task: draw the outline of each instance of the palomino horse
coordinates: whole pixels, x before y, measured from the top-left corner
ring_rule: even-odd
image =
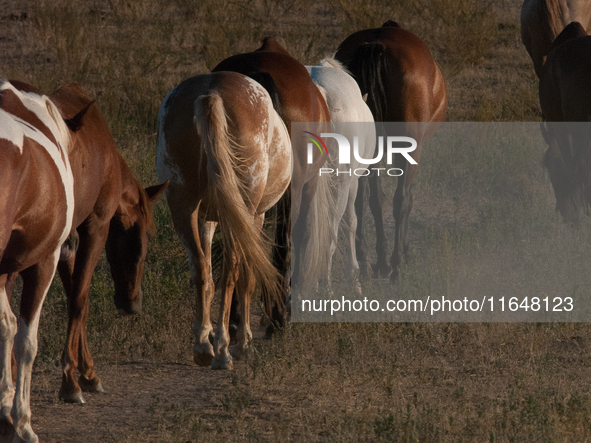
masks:
[[[591,120],[591,39],[579,23],[574,22],[569,24],[555,40],[543,69],[540,81],[540,101],[543,114],[546,123],[542,123],[542,132],[549,146],[544,158],[544,163],[548,170],[555,194],[558,209],[566,221],[576,225],[581,211],[588,214],[591,203],[591,134],[589,128]],[[586,124],[560,123],[554,122],[586,122]]]
[[[115,286],[115,304],[120,314],[128,315],[140,312],[142,303],[141,282],[145,258],[147,251],[147,233],[155,230],[151,206],[153,202],[164,189],[166,184],[154,186],[145,189],[136,181],[127,165],[117,150],[101,112],[91,99],[77,85],[71,84],[60,88],[49,96],[64,118],[71,118],[79,109],[87,108],[83,125],[76,134],[69,157],[74,181],[74,193],[75,207],[73,219],[73,231],[78,247],[67,250],[68,243],[63,247],[58,269],[66,293],[68,305],[68,326],[66,342],[61,361],[63,374],[59,398],[67,402],[84,403],[82,390],[89,392],[103,392],[102,383],[94,371],[94,366],[86,338],[86,323],[89,307],[88,300],[92,275],[105,244]],[[21,90],[36,91],[33,87],[20,82],[12,82]],[[76,379],[76,370],[80,372],[80,379]]]
[[[325,101],[317,87],[313,83],[305,67],[291,56],[278,42],[271,38],[266,38],[260,48],[253,52],[231,56],[218,64],[213,71],[231,71],[238,72],[256,80],[269,92],[276,110],[283,120],[290,134],[292,122],[313,122],[312,132],[319,134],[330,120],[330,115]],[[295,262],[292,266],[292,281],[304,287],[309,287],[313,282],[313,276],[304,274],[301,268],[302,253],[310,239],[310,231],[306,227],[306,222],[311,203],[318,189],[319,168],[327,161],[327,155],[314,150],[311,164],[307,163],[307,142],[302,136],[295,136],[292,147],[293,169],[290,191],[285,194],[278,204],[278,208],[276,245],[274,251],[274,263],[282,276],[285,293],[289,291],[288,282],[288,259],[290,248],[290,229],[295,237],[303,240],[294,244],[294,254]],[[284,311],[281,306],[274,313],[273,318],[277,323],[282,324]],[[326,230],[317,233],[316,241],[320,244],[328,244],[328,240],[318,236],[329,236]],[[309,263],[310,268],[325,268],[323,264]],[[326,255],[314,254],[315,259],[322,260]],[[324,188],[321,192],[328,192],[328,188]]]
[[[364,30],[354,33],[342,42],[335,55],[350,71],[359,84],[362,94],[368,94],[367,102],[376,122],[408,122],[406,135],[415,139],[418,145],[411,155],[418,164],[420,158],[422,142],[432,135],[444,118],[447,110],[447,88],[442,74],[424,42],[413,34],[401,28],[394,22],[388,21],[380,28]],[[382,215],[383,194],[378,174],[360,180],[357,202],[358,228],[357,257],[367,270],[367,249],[363,232],[363,205],[366,198],[367,182],[370,189],[370,205],[375,221],[377,239],[376,246],[378,260],[374,269],[376,274],[388,275],[390,270],[386,260],[387,246]],[[403,170],[403,174],[399,177],[393,201],[393,213],[395,221],[395,244],[391,259],[392,272],[391,281],[396,281],[399,266],[408,249],[408,221],[412,206],[411,184],[419,166],[408,163],[402,156],[396,155],[394,166]],[[412,124],[412,122],[423,122],[428,124]]]
[[[365,159],[372,158],[375,148],[375,130],[373,117],[356,82],[344,69],[340,62],[333,59],[324,59],[315,66],[306,66],[313,80],[325,98],[333,123],[368,123],[364,125],[339,125],[339,133],[352,141],[356,136],[359,141],[359,155]],[[330,279],[333,257],[337,246],[336,241],[339,230],[344,234],[346,254],[344,289],[361,293],[361,287],[358,280],[359,267],[356,256],[355,239],[357,224],[357,216],[355,212],[355,201],[357,193],[359,176],[356,172],[362,165],[353,157],[349,165],[339,165],[336,151],[332,150],[325,168],[342,171],[337,175],[322,175],[319,181],[330,179],[330,186],[334,208],[328,224],[332,232],[329,237],[330,243],[328,248],[314,242],[311,247],[317,249],[324,249],[329,255],[328,268],[319,270]],[[321,206],[327,203],[315,198],[310,211],[309,223],[315,231],[323,229],[323,221],[319,220]],[[304,264],[312,261],[304,259]],[[305,273],[313,273],[311,269]],[[304,253],[304,258],[309,254]]]
[[[232,369],[232,359],[229,352],[229,325],[231,296],[235,287],[239,298],[241,321],[237,333],[237,357],[245,350],[252,336],[249,324],[250,299],[258,281],[274,301],[282,300],[282,290],[277,272],[268,257],[261,237],[264,213],[278,201],[289,185],[291,171],[289,135],[283,122],[274,109],[270,96],[257,82],[243,75],[231,72],[221,72],[193,77],[179,84],[165,98],[160,108],[158,119],[157,171],[159,178],[170,181],[167,197],[175,229],[189,256],[190,270],[196,293],[195,344],[193,350],[195,363],[217,369]],[[215,291],[211,265],[211,248],[213,236],[219,223],[223,247],[222,295],[218,325],[213,349],[209,337],[213,329],[210,318],[210,307]]]
[[[56,107],[48,97],[31,92],[22,92],[7,81],[0,84],[0,209],[0,435],[7,436],[15,432],[14,441],[35,442],[39,440],[31,428],[30,394],[32,366],[37,350],[37,333],[41,308],[57,266],[62,245],[70,233],[74,214],[74,179],[69,160],[74,135],[69,130]],[[24,281],[18,321],[11,309],[5,287],[9,276],[20,273]],[[16,390],[13,382],[11,360],[13,345],[17,363]],[[72,120],[79,122],[85,109]]]
[[[521,10],[521,35],[522,41],[534,64],[535,71],[538,77],[541,78],[543,66],[555,39],[559,35],[566,25],[574,21],[579,22],[587,31],[591,30],[591,3],[587,0],[525,0]]]

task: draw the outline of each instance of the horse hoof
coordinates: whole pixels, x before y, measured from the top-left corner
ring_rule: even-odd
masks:
[[[0,442],[12,442],[13,437],[15,432],[11,417],[0,417]]]
[[[213,357],[214,359],[213,351],[209,352],[201,352],[193,351],[193,357],[194,363],[200,366],[208,366],[213,363],[212,362]]]
[[[261,327],[265,327],[269,325],[271,321],[268,316],[263,314],[260,319],[260,323],[259,323]]]
[[[78,380],[80,386],[83,392],[97,392],[101,393],[105,392],[100,379],[96,375],[93,379],[88,379],[82,376],[80,376]]]
[[[229,355],[224,357],[220,357],[216,356],[211,362],[211,368],[215,370],[223,369],[226,370],[232,370],[233,368],[233,363],[232,359]]]
[[[248,357],[249,352],[250,348],[249,346],[243,347],[237,345],[230,348],[230,351],[232,358],[239,361],[244,359]]]
[[[369,262],[359,262],[359,275],[363,278],[369,278],[372,274],[372,267]]]
[[[266,329],[265,334],[265,338],[269,339],[273,337],[276,332],[276,328],[274,324],[273,323],[269,323]]]
[[[387,278],[390,274],[392,272],[392,268],[389,265],[385,264],[378,263],[371,265],[371,266],[373,273],[373,277],[374,279],[378,279],[381,277]]]
[[[67,403],[85,404],[86,402],[83,397],[82,392],[72,393],[67,393],[60,390],[59,397],[59,399]]]
[[[238,328],[236,324],[233,323],[229,325],[229,333],[230,339],[236,339],[237,330]]]

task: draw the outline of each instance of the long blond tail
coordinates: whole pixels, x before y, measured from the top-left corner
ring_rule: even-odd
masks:
[[[205,96],[201,96],[196,100],[194,108],[197,126],[201,135],[201,148],[207,157],[208,197],[211,207],[215,207],[222,237],[224,266],[228,266],[233,253],[239,264],[240,279],[245,279],[252,270],[255,278],[271,299],[282,301],[279,275],[269,259],[261,232],[254,220],[254,208],[249,209],[245,201],[247,191],[240,170],[242,159],[240,155],[241,147],[234,144],[228,131],[228,124],[222,99],[217,93]]]

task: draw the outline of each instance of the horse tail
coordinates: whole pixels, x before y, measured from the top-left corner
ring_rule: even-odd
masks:
[[[337,208],[336,189],[337,184],[332,174],[324,174],[319,177],[316,192],[311,202],[307,220],[310,236],[307,246],[303,252],[302,269],[302,289],[307,290],[317,283],[324,276],[330,280],[328,264],[332,254],[331,245],[336,245],[338,234],[338,223],[334,222],[340,219]],[[329,163],[337,164],[336,158],[332,163],[329,159]]]
[[[348,67],[351,72],[356,79],[363,94],[368,93],[367,104],[371,111],[376,122],[382,122],[386,116],[387,107],[385,86],[385,80],[386,74],[389,70],[387,58],[384,56],[385,49],[384,45],[378,42],[374,42],[361,45],[356,50]]]
[[[206,95],[196,99],[194,113],[198,130],[201,135],[201,148],[205,155],[208,184],[207,199],[210,203],[210,207],[215,207],[222,238],[222,250],[224,266],[228,266],[233,256],[239,265],[239,279],[243,284],[251,271],[267,295],[275,299],[283,300],[279,283],[279,275],[268,258],[261,230],[254,222],[255,208],[249,208],[247,191],[241,166],[244,160],[240,155],[241,147],[233,141],[228,131],[228,123],[222,98],[216,94]]]

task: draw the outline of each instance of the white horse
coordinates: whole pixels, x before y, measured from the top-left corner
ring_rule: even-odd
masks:
[[[338,125],[339,132],[352,142],[355,136],[359,137],[359,155],[365,159],[373,158],[376,138],[373,116],[356,82],[339,62],[333,59],[324,59],[315,66],[306,66],[314,82],[326,100],[332,123],[341,123],[366,122],[370,125]],[[337,235],[339,231],[344,234],[346,254],[346,277],[343,283],[343,290],[353,290],[361,295],[361,287],[358,280],[359,268],[355,248],[355,238],[357,226],[357,217],[355,211],[355,204],[359,177],[353,173],[323,175],[318,186],[331,186],[333,201],[329,203],[333,208],[330,215],[329,227],[331,231],[330,244],[326,251],[319,251],[328,253],[325,285],[330,289],[330,275],[333,257],[337,247]],[[329,152],[329,159],[324,167],[341,171],[345,170],[354,171],[365,166],[358,163],[352,154],[350,165],[338,165],[338,152],[334,149]],[[314,231],[324,229],[325,225],[318,215],[322,210],[321,206],[327,203],[315,198],[312,204],[309,221]],[[323,246],[309,243],[317,249]],[[303,255],[315,253],[309,250]]]

